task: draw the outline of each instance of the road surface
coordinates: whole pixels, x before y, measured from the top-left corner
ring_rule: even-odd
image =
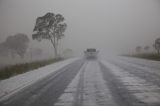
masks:
[[[83,60],[81,59],[66,66],[42,80],[41,80],[34,84],[28,87],[13,95],[9,98],[0,102],[0,106],[160,106],[160,68],[154,64],[159,64],[157,61],[156,63],[152,62],[150,63],[132,59],[132,58],[128,59],[126,58],[122,59],[118,58],[111,59]]]

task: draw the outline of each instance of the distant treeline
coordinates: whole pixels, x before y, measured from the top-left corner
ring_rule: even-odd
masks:
[[[143,58],[147,59],[160,61],[160,38],[157,38],[154,42],[152,46],[149,46],[147,45],[143,47],[141,46],[137,46],[135,49],[136,53],[135,53],[124,55],[122,56],[129,56],[134,57]],[[149,50],[152,49],[153,49],[153,51]]]

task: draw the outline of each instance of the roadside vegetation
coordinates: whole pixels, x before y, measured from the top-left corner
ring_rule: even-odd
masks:
[[[36,69],[44,66],[47,65],[57,62],[64,59],[60,58],[57,58],[59,59],[52,59],[48,60],[38,61],[28,63],[18,64],[10,66],[0,69],[0,80],[3,80],[19,74],[26,73],[24,72],[33,71],[31,70]]]
[[[136,52],[131,54],[123,55],[124,56],[134,57],[138,58],[142,58],[151,60],[160,61],[160,38],[156,38],[158,39],[155,39],[154,44],[152,46],[148,46],[148,45],[143,47],[141,46],[137,46],[135,49]]]
[[[58,58],[58,49],[59,41],[64,37],[64,33],[67,27],[67,24],[63,21],[65,21],[65,18],[60,14],[56,14],[48,12],[48,14],[47,12],[44,16],[38,17],[37,17],[35,26],[33,30],[34,33],[32,35],[32,39],[35,40],[41,41],[43,39],[47,40],[46,39],[50,42],[51,42],[52,45],[54,49],[55,58]]]
[[[17,59],[21,57],[22,63],[18,64],[14,64],[14,65],[1,68],[0,69],[0,80],[1,80],[12,77],[13,76],[27,72],[37,68],[42,67],[49,64],[62,60],[63,59],[59,57],[62,57],[58,51],[58,46],[60,42],[59,41],[65,36],[64,33],[67,27],[67,24],[65,23],[65,19],[62,14],[56,14],[48,12],[44,16],[38,17],[37,16],[36,22],[33,29],[32,40],[30,39],[29,39],[28,35],[27,35],[23,33],[18,33],[14,35],[11,35],[7,36],[6,40],[2,42],[0,42],[0,57],[6,58],[5,60],[11,59],[16,62]],[[45,53],[43,54],[44,49],[40,47],[41,46],[35,47],[35,45],[31,43],[32,41],[33,40],[41,41],[43,39],[47,39],[52,45],[54,49],[54,59],[39,61],[35,61],[38,60],[39,60],[47,56],[47,55],[47,53],[49,54],[49,50],[48,52],[45,50]],[[71,55],[73,51],[70,49],[66,49],[63,54],[65,59],[71,57]],[[25,59],[32,61],[33,62],[29,62],[25,63]],[[3,63],[2,59],[1,58],[1,63]],[[49,58],[50,56],[48,55],[48,56]]]
[[[158,55],[153,53],[151,54],[136,54],[128,55],[124,55],[122,56],[127,56],[132,57],[141,58],[151,60],[160,61],[160,55]]]

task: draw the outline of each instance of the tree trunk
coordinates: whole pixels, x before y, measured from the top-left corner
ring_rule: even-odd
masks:
[[[57,49],[57,45],[55,45],[54,50],[56,60],[58,57]]]
[[[52,39],[50,39],[52,44],[54,48],[55,59],[57,59],[58,58],[57,47],[55,40],[54,39],[54,43]]]

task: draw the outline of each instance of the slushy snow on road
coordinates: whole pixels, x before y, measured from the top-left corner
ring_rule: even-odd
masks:
[[[18,75],[5,80],[0,81],[0,100],[2,100],[6,99],[17,92],[26,87],[44,78],[60,69],[69,64],[74,62],[75,61],[79,59],[77,58],[72,58],[74,59],[70,59],[59,62],[40,68],[27,72],[23,74]]]

